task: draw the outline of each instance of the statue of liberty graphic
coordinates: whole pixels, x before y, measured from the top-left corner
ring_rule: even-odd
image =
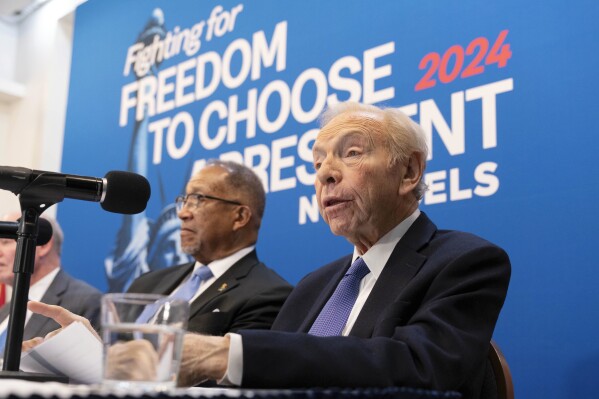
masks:
[[[114,249],[105,260],[105,267],[108,283],[108,292],[124,292],[136,277],[146,272],[187,262],[192,259],[182,252],[180,246],[180,224],[174,202],[174,195],[172,201],[165,198],[162,181],[159,173],[157,184],[164,206],[159,215],[155,220],[150,219],[145,212],[134,215],[124,215],[122,223],[118,233]],[[129,171],[146,176],[148,171],[148,129],[149,118],[146,111],[142,120],[135,120],[127,167]],[[136,41],[149,45],[157,34],[161,40],[165,37],[164,15],[161,9],[157,8],[152,14]],[[154,63],[147,73],[157,75],[159,63]],[[136,73],[137,80],[144,78]]]

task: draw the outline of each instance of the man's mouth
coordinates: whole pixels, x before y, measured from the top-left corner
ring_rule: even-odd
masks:
[[[349,200],[337,197],[329,197],[331,198],[326,198],[323,202],[323,206],[325,209],[330,207],[334,207],[340,204],[343,204],[349,202]]]

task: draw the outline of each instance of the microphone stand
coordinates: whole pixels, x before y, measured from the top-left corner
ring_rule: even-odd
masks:
[[[35,253],[37,240],[39,216],[48,208],[64,199],[64,190],[66,186],[66,176],[47,174],[41,174],[33,181],[22,189],[18,194],[22,212],[17,233],[17,245],[13,270],[14,278],[12,295],[4,356],[3,371],[0,372],[0,378],[12,378],[39,381],[51,381],[68,382],[68,377],[47,374],[19,372],[21,352],[27,308],[30,280],[34,270]]]

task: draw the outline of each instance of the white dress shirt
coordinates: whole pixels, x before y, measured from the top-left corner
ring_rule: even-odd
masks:
[[[420,214],[420,210],[416,209],[412,214],[405,219],[380,239],[365,253],[360,255],[358,249],[354,247],[354,252],[352,262],[361,255],[371,272],[361,280],[359,293],[345,326],[342,331],[342,336],[347,336],[355,323],[364,305],[385,265],[389,259],[395,247],[400,240]],[[221,384],[241,386],[243,371],[243,345],[241,335],[234,333],[230,333],[226,335],[230,338],[230,347],[228,359],[228,367],[224,377],[218,382]]]
[[[190,305],[194,301],[221,276],[237,262],[255,249],[255,245],[246,247],[224,258],[216,260],[206,265],[204,265],[196,260],[193,271],[194,271],[201,267],[208,267],[212,273],[213,276],[201,282],[196,293],[189,301]],[[182,281],[176,289],[172,291],[172,294],[179,290],[193,274],[192,272],[184,279]]]
[[[195,295],[190,299],[189,304],[196,300],[199,296],[230,268],[242,258],[254,250],[255,246],[253,245],[242,249],[226,257],[212,262],[205,267],[209,268],[213,275],[211,278],[202,281]],[[193,273],[190,273],[188,277],[181,282],[181,283],[173,293],[177,290],[190,278]],[[205,266],[197,261],[194,266],[194,271],[201,267]]]

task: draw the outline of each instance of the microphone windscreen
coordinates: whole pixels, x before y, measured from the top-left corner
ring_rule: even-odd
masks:
[[[150,185],[146,178],[138,174],[129,172],[119,171],[110,171],[105,176],[106,181],[105,196],[101,204],[102,208],[107,211],[115,213],[128,214],[136,214],[145,210],[148,201],[150,197],[151,191]]]
[[[53,234],[53,229],[51,223],[47,220],[43,218],[38,218],[38,232],[36,244],[38,246],[44,245],[49,242]]]

